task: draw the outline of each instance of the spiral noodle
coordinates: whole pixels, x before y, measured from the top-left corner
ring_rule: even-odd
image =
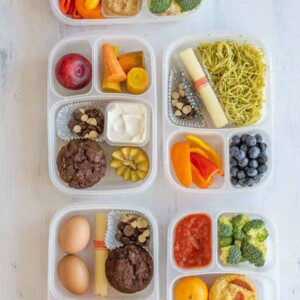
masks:
[[[246,43],[241,45],[233,41],[223,41],[212,43],[203,43],[199,45],[198,49],[217,91],[229,122],[238,127],[256,124],[261,119],[264,101],[264,92],[266,71],[267,67],[264,61],[264,53],[262,49],[257,49],[253,46]]]

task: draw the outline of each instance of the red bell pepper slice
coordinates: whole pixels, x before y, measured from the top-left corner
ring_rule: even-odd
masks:
[[[67,15],[70,15],[72,12],[74,6],[75,8],[75,0],[59,0],[60,6],[60,8],[62,12],[63,13]]]
[[[201,175],[205,181],[209,181],[213,175],[218,174],[221,176],[224,176],[224,171],[215,164],[208,159],[197,153],[191,153],[190,156],[191,162],[198,170]]]

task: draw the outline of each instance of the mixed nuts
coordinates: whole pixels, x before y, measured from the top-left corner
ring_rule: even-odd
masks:
[[[93,140],[98,138],[98,136],[102,134],[104,129],[104,118],[101,112],[96,109],[92,109],[80,108],[78,110],[74,111],[74,112],[70,121],[69,122],[69,128],[76,134],[81,137],[82,137],[89,139],[93,139]]]
[[[178,89],[172,92],[172,105],[175,117],[185,118],[189,118],[194,117],[195,113],[195,112],[190,104],[185,92],[183,83],[178,84]]]
[[[150,237],[151,233],[148,222],[146,219],[135,214],[127,214],[122,217],[120,222],[118,225],[118,227],[116,235],[116,239],[123,244],[138,243],[136,244],[144,245]]]

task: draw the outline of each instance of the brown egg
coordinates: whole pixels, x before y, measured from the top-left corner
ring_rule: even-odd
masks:
[[[64,222],[61,227],[58,235],[58,239],[61,249],[67,253],[71,254],[75,254],[83,250],[87,245],[89,241],[90,237],[90,226],[86,218],[82,216],[73,216]]]
[[[84,261],[80,258],[76,256],[72,255],[68,255],[63,258],[59,263],[57,269],[58,276],[61,282],[66,289],[71,293],[76,295],[80,295],[84,294],[87,290],[89,285],[89,272],[87,267]]]

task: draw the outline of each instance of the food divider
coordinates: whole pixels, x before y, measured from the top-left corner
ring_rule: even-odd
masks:
[[[89,26],[94,25],[98,26],[102,25],[125,24],[143,23],[172,22],[184,20],[201,12],[204,8],[206,0],[201,0],[200,4],[196,8],[186,12],[178,12],[178,5],[172,4],[170,9],[164,13],[160,14],[152,13],[149,9],[149,7],[151,0],[137,0],[138,4],[137,12],[132,15],[116,14],[112,15],[104,14],[104,18],[87,19],[75,18],[65,14],[61,11],[60,4],[60,0],[49,0],[51,8],[55,16],[62,22],[69,25],[82,26]],[[101,5],[103,10],[105,0],[104,2],[103,0]],[[158,6],[160,1],[154,1],[158,2]],[[167,2],[166,0],[161,2]]]
[[[225,33],[223,34],[204,34],[181,38],[172,43],[165,52],[163,63],[163,103],[164,111],[163,115],[164,135],[164,152],[165,168],[166,174],[172,186],[177,189],[189,193],[228,193],[243,192],[257,189],[264,186],[269,183],[272,176],[274,163],[273,130],[273,110],[272,87],[272,67],[270,54],[265,46],[261,42],[256,39],[246,35]],[[266,72],[266,80],[264,91],[264,97],[266,100],[263,104],[262,118],[255,124],[242,127],[235,127],[231,125],[220,128],[214,127],[209,117],[205,119],[205,123],[191,121],[181,122],[176,119],[176,115],[172,112],[171,95],[170,87],[172,86],[170,74],[175,68],[179,68],[184,71],[186,76],[189,76],[185,69],[185,67],[180,59],[179,54],[186,49],[191,48],[196,49],[202,43],[209,43],[232,40],[238,44],[249,43],[264,52],[264,60],[267,67]],[[192,135],[198,137],[213,148],[221,159],[224,172],[224,177],[216,177],[214,182],[208,189],[199,189],[195,184],[187,188],[182,185],[177,178],[172,164],[171,157],[172,146],[178,142],[182,142],[186,140],[187,135]],[[230,149],[233,136],[241,136],[245,134],[251,135],[260,134],[264,143],[268,144],[268,170],[259,182],[252,186],[247,188],[235,186],[231,183]],[[205,118],[208,114],[206,108],[202,104],[201,111]]]
[[[154,52],[149,43],[138,37],[128,36],[124,35],[120,36],[107,34],[99,35],[86,35],[64,39],[55,46],[50,53],[48,69],[48,146],[49,152],[48,156],[49,170],[50,177],[54,185],[60,190],[66,193],[78,196],[94,196],[106,194],[132,193],[145,190],[151,185],[155,177],[157,166],[157,115],[156,111],[157,107],[156,98],[156,72]],[[107,105],[116,102],[125,104],[128,103],[139,103],[145,106],[149,115],[146,126],[148,137],[144,144],[140,148],[148,155],[150,167],[146,178],[137,182],[125,181],[121,177],[116,175],[113,169],[109,167],[112,153],[124,144],[122,143],[111,145],[105,136],[106,130],[104,130],[104,140],[100,143],[106,158],[106,173],[102,180],[92,187],[85,189],[76,189],[69,186],[60,178],[56,162],[59,151],[69,142],[61,139],[58,134],[58,124],[57,120],[59,112],[67,106],[75,107],[80,106],[101,105],[105,108]],[[119,47],[120,51],[123,53],[134,51],[143,51],[145,59],[145,64],[149,79],[148,89],[142,94],[136,95],[127,93],[124,87],[120,94],[104,92],[101,86],[103,79],[103,65],[101,48],[105,42]],[[55,67],[60,58],[69,53],[74,53],[78,53],[89,59],[92,65],[92,82],[85,87],[79,90],[72,90],[62,87],[57,80],[55,74]]]

